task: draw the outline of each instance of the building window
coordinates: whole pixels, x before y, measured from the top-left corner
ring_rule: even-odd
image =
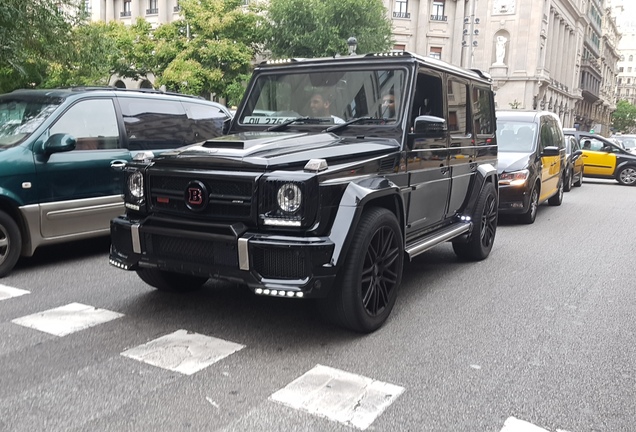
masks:
[[[84,12],[88,13],[89,15],[91,12],[91,0],[84,0],[83,4]]]
[[[429,57],[430,57],[441,60],[442,48],[440,47],[430,47],[429,53]]]
[[[131,0],[124,0],[123,5],[123,10],[120,14],[121,17],[130,17],[131,15]]]
[[[405,51],[406,49],[406,48],[405,44],[394,44],[394,45],[393,49],[396,50],[401,51]]]
[[[627,80],[627,84],[631,84],[631,80],[629,77]]]
[[[433,2],[432,9],[431,20],[438,21],[447,21],[447,18],[444,13],[445,4],[445,0],[434,0]]]
[[[628,73],[632,72],[632,67],[628,67],[627,70]]]
[[[633,60],[633,55],[630,55],[629,57],[629,61],[632,62]]]
[[[149,8],[146,10],[146,14],[149,15],[153,15],[158,14],[158,11],[157,0],[149,0]]]
[[[408,11],[408,0],[395,0],[395,3],[393,13],[393,18],[410,18],[410,14]]]

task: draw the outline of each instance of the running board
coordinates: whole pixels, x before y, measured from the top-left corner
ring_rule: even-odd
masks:
[[[472,226],[472,222],[462,222],[460,223],[456,223],[449,226],[438,232],[436,232],[423,238],[419,239],[413,243],[406,246],[406,252],[410,259],[430,249],[439,244],[456,237],[469,231]]]

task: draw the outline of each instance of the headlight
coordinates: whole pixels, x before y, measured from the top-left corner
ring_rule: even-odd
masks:
[[[285,213],[292,214],[298,211],[301,205],[302,201],[302,193],[300,188],[295,184],[291,183],[287,183],[282,185],[279,189],[277,193],[277,203],[281,210]]]
[[[526,169],[522,170],[508,173],[503,173],[499,175],[499,185],[503,185],[520,186],[525,184],[527,180],[530,172]]]
[[[140,171],[135,171],[128,176],[127,181],[128,190],[131,196],[137,199],[141,199],[144,195],[144,191],[143,176]]]

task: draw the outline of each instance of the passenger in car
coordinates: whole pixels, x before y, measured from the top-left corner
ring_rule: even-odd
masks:
[[[583,149],[588,150],[592,149],[591,148],[591,141],[589,140],[585,140],[583,145]]]
[[[310,99],[309,106],[311,113],[312,117],[332,118],[335,124],[339,124],[344,123],[344,120],[330,113],[331,102],[330,98],[321,92],[316,91],[312,95]]]

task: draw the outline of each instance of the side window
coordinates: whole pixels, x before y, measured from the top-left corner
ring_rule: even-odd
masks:
[[[606,145],[603,142],[594,138],[588,137],[584,137],[582,138],[583,148],[584,150],[601,151],[603,151],[601,149]]]
[[[540,150],[542,153],[546,146],[555,146],[551,125],[546,119],[542,120],[540,135]]]
[[[185,110],[180,101],[165,100],[152,98],[145,98],[119,97],[119,102],[121,107],[130,150],[144,150],[176,148],[196,141]]]
[[[444,118],[443,94],[443,90],[441,77],[423,73],[419,73],[417,78],[416,89],[413,102],[413,106],[411,114],[411,122],[418,116],[429,115]]]
[[[50,134],[63,133],[72,135],[77,141],[76,150],[87,150],[114,149],[119,147],[119,133],[114,105],[112,99],[95,99],[93,100],[83,100],[74,105],[66,112],[62,116],[50,129]]]
[[[469,115],[468,108],[469,90],[468,85],[453,79],[448,79],[448,130],[455,135],[467,135],[471,133],[470,126],[468,123]]]
[[[183,104],[193,132],[195,142],[203,141],[217,137],[223,134],[224,122],[230,118],[220,109],[212,105],[199,104],[191,102],[183,102]]]
[[[550,123],[553,140],[553,146],[557,146],[559,149],[563,149],[565,146],[564,137],[559,123],[555,119],[550,119]]]
[[[473,108],[474,134],[485,134],[492,135],[494,132],[492,101],[490,90],[476,87],[473,87],[473,96],[472,100]]]

